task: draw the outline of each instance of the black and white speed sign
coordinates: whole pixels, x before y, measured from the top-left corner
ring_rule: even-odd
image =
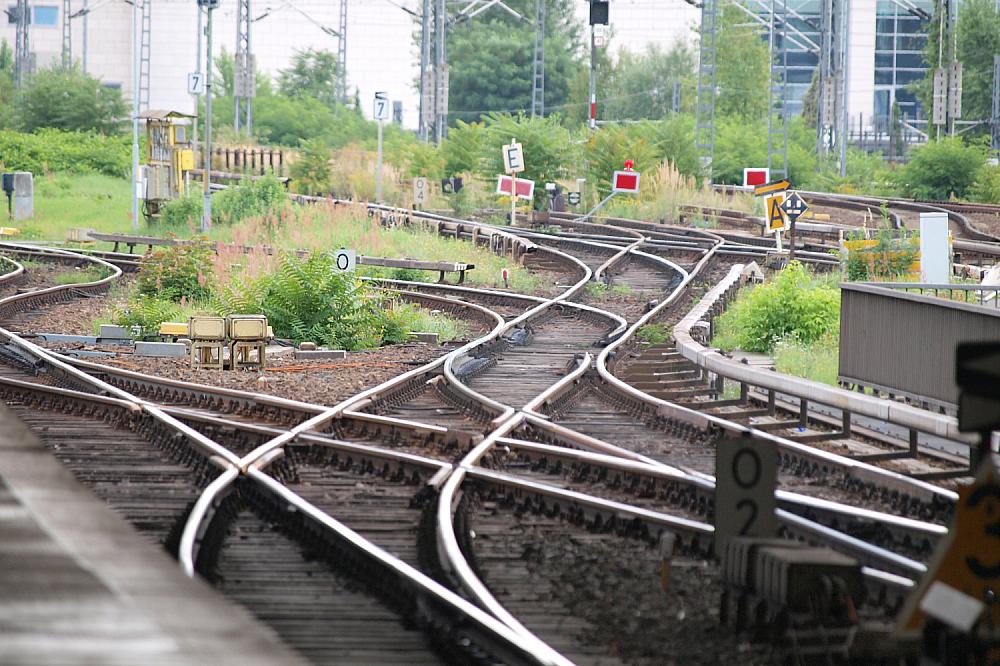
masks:
[[[715,520],[715,553],[721,555],[729,539],[740,536],[774,537],[777,533],[776,504],[774,496],[777,470],[777,452],[773,442],[748,436],[744,437],[728,437],[718,442],[716,449],[716,494],[714,510]]]
[[[334,253],[334,268],[335,272],[354,272],[356,265],[356,250],[341,248]]]

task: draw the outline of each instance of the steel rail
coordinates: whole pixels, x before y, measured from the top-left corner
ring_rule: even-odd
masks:
[[[383,575],[390,576],[416,600],[415,607],[425,612],[435,609],[448,615],[460,626],[465,623],[473,624],[477,633],[485,631],[486,637],[499,641],[503,650],[527,662],[559,666],[572,666],[570,662],[539,639],[513,631],[507,626],[442,585],[371,542],[299,496],[253,465],[247,471],[247,477],[302,515],[321,527],[350,549],[360,553],[365,560],[377,564]]]

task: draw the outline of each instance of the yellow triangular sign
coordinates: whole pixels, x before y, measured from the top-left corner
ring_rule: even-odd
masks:
[[[781,207],[784,200],[784,195],[777,195],[767,198],[768,224],[768,231],[774,231],[784,229],[786,225],[786,219],[785,214]]]
[[[967,598],[971,601],[986,602],[990,592],[1000,598],[1000,477],[993,465],[991,455],[986,455],[972,484],[960,489],[954,517],[948,533],[939,543],[926,573],[906,601],[896,621],[895,632],[904,633],[920,632],[927,617],[925,599],[932,585],[945,586],[957,597]],[[1000,604],[986,604],[983,613],[993,617],[979,620],[995,626],[1000,625]]]

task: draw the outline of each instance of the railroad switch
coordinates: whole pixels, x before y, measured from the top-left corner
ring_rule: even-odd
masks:
[[[720,610],[720,621],[729,622],[731,606],[735,605],[734,626],[739,631],[750,629],[757,640],[769,640],[787,645],[799,660],[805,662],[816,660],[826,663],[834,659],[847,659],[859,627],[857,609],[864,603],[866,592],[859,562],[826,548],[817,548],[789,540],[739,537],[730,540],[722,554],[723,595]]]

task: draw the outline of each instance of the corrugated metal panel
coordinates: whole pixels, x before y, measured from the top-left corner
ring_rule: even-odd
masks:
[[[905,395],[955,405],[958,399],[958,389],[955,383],[955,348],[961,342],[1000,342],[1000,309],[957,303],[865,284],[844,284],[842,288],[839,375],[847,381],[884,388]]]

